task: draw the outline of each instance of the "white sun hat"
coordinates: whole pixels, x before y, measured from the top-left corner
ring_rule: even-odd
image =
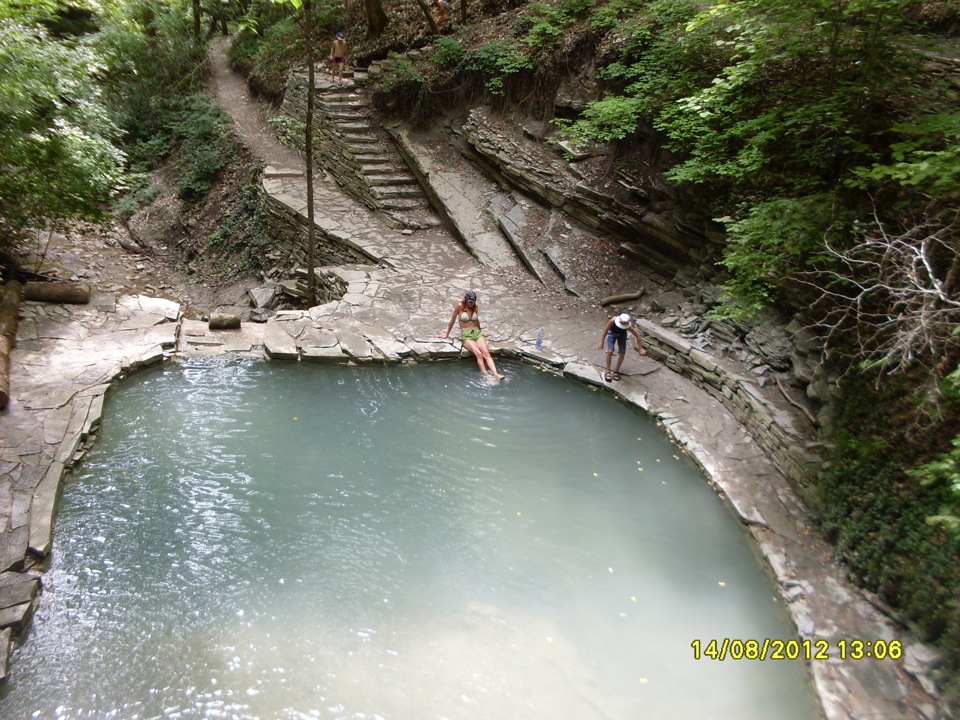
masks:
[[[629,314],[624,313],[616,317],[614,321],[617,327],[621,329],[628,329],[632,324],[632,320]]]

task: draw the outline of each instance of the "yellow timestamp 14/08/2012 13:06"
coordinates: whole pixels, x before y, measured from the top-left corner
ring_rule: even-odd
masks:
[[[903,656],[903,646],[900,640],[866,639],[844,639],[831,641],[824,639],[792,639],[788,640],[771,638],[745,639],[722,638],[703,641],[698,639],[691,642],[695,660],[754,660],[758,661],[779,660],[804,660],[808,661],[837,659],[844,660],[886,659],[897,660]]]

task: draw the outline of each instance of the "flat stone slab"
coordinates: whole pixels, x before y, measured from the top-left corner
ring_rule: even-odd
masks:
[[[301,358],[303,362],[331,363],[335,364],[348,362],[351,358],[340,349],[339,345],[325,347],[307,347],[303,348]]]
[[[14,633],[20,634],[29,621],[33,613],[33,603],[28,602],[22,604],[0,609],[0,629],[10,628]]]
[[[40,582],[38,578],[20,573],[5,573],[0,575],[0,610],[19,605],[33,602],[40,589]]]
[[[285,360],[295,360],[299,358],[300,351],[296,339],[303,327],[303,320],[288,322],[272,317],[265,325],[263,344],[265,353],[271,358]]]
[[[350,358],[357,362],[371,362],[374,358],[374,351],[372,347],[361,334],[350,330],[344,330],[339,335],[339,341],[344,353],[350,356]]]

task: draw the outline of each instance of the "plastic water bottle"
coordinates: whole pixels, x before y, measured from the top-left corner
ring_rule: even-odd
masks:
[[[535,344],[535,348],[541,351],[545,332],[544,327],[541,326],[538,331],[537,338]]]

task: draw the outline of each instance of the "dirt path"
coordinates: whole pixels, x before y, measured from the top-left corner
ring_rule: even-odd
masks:
[[[244,78],[231,70],[227,55],[232,39],[220,37],[211,44],[209,53],[212,75],[210,81],[211,90],[216,94],[227,112],[233,117],[236,134],[253,155],[261,160],[270,159],[274,162],[282,162],[286,168],[300,167],[304,162],[297,151],[280,143],[268,121],[273,115],[267,105],[251,100]]]

